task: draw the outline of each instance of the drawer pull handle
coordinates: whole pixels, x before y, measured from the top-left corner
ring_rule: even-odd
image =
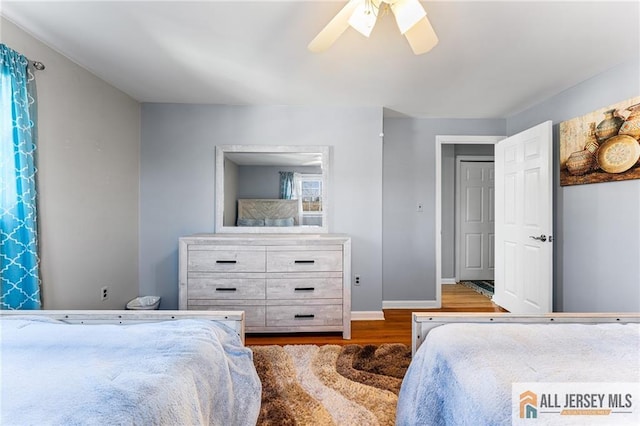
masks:
[[[295,318],[299,319],[298,318],[302,319],[305,318],[313,318],[316,316],[313,314],[296,314],[295,317]]]
[[[238,262],[235,260],[217,260],[216,263],[219,264],[235,264]]]
[[[295,260],[294,263],[299,264],[314,264],[315,262],[315,260]]]
[[[313,287],[297,287],[293,290],[298,291],[313,291],[316,289]]]
[[[235,288],[216,288],[216,291],[227,292],[234,292],[238,290]]]

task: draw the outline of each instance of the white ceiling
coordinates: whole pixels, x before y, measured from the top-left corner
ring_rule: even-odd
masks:
[[[328,52],[312,54],[305,47],[347,1],[105,1],[2,1],[2,15],[53,48],[141,102],[201,103],[247,105],[383,106],[387,115],[460,118],[500,118],[509,116],[626,60],[640,60],[640,0],[618,2],[604,1],[422,1],[441,42],[429,53],[415,57],[404,37],[399,34],[392,15],[381,16],[369,40],[349,28]]]

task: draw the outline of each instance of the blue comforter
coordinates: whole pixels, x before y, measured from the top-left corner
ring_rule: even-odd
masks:
[[[599,324],[595,325],[565,324],[447,324],[430,331],[415,355],[404,378],[398,399],[396,424],[404,426],[467,425],[510,425],[512,421],[512,384],[526,382],[640,382],[640,324]]]
[[[0,319],[1,365],[0,425],[254,425],[260,411],[261,385],[253,364],[251,351],[243,345],[234,331],[223,325],[203,320],[181,320],[130,325],[70,325],[52,320],[32,317]]]

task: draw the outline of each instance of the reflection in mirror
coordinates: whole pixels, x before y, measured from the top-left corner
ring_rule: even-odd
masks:
[[[329,147],[323,146],[295,146],[228,145],[216,147],[216,232],[281,233],[327,233],[328,196],[327,177]]]

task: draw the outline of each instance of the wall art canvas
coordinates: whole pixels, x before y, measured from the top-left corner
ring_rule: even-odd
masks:
[[[617,181],[633,179],[640,179],[640,96],[639,96],[597,110],[583,116],[560,123],[560,182],[561,186]]]

